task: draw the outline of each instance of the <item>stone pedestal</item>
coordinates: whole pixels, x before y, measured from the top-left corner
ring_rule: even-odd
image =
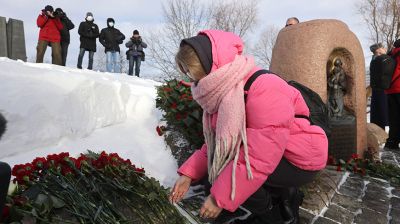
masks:
[[[283,28],[279,33],[273,50],[270,69],[273,72],[278,74],[287,80],[294,80],[305,85],[319,94],[324,102],[327,103],[327,75],[331,70],[334,59],[340,59],[343,63],[343,68],[347,76],[347,82],[348,90],[344,98],[344,106],[350,113],[356,117],[356,146],[347,150],[355,150],[362,156],[367,147],[366,126],[366,98],[365,75],[365,61],[361,45],[358,39],[345,23],[338,20],[332,20],[322,19],[303,22]]]
[[[6,25],[6,18],[4,17],[0,17],[0,57],[7,57],[8,55],[7,42]]]
[[[25,61],[26,61],[27,57],[26,54],[25,39],[23,21],[10,18],[7,24],[7,31],[8,53],[8,57],[15,60],[19,59]]]
[[[350,158],[353,153],[357,153],[356,146],[356,134],[357,136],[356,127],[356,120],[354,116],[348,115],[340,119],[330,119],[331,129],[331,134],[329,137],[329,155],[333,155],[336,159],[342,159],[346,161]]]

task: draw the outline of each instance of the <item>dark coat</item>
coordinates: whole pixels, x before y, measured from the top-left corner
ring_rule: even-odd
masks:
[[[135,56],[133,57],[140,56],[144,56],[144,52],[143,49],[146,48],[147,48],[147,44],[144,42],[143,42],[141,37],[137,38],[135,38],[131,37],[130,39],[125,45],[128,49],[127,53],[126,53],[128,58],[131,56]]]
[[[119,45],[122,44],[125,37],[119,30],[113,27],[108,27],[101,30],[99,40],[101,44],[105,47],[105,52],[112,51],[116,51],[120,52],[120,48]]]
[[[99,29],[97,25],[92,21],[83,21],[85,22],[81,22],[79,28],[78,32],[80,36],[80,43],[81,41],[80,47],[86,50],[96,52],[96,40],[99,36]]]
[[[371,103],[370,108],[370,123],[373,123],[379,126],[383,129],[385,129],[385,126],[388,126],[388,119],[389,114],[388,109],[388,103],[387,96],[384,92],[384,90],[374,89],[372,89]],[[375,59],[373,57],[371,61]]]
[[[61,42],[68,43],[70,43],[70,34],[69,30],[75,29],[74,28],[75,26],[69,18],[65,15],[64,15],[60,17],[61,23],[63,24],[63,28],[64,29],[60,30],[61,40]]]

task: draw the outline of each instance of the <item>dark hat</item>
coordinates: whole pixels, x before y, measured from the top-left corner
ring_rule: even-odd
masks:
[[[107,23],[111,22],[115,23],[114,19],[112,18],[108,18],[107,21]]]
[[[377,43],[370,46],[370,51],[373,53],[375,53],[376,50],[383,47],[382,43]]]
[[[46,11],[48,11],[53,12],[54,10],[52,6],[48,5],[46,5],[44,9]]]
[[[181,41],[180,46],[186,44],[190,45],[194,49],[198,56],[205,72],[208,74],[211,72],[212,64],[213,64],[212,53],[212,47],[210,39],[205,35],[204,34],[200,34],[198,35],[190,38],[184,39]]]
[[[134,30],[133,33],[134,36],[136,34],[139,35],[139,31],[138,30]]]
[[[57,13],[63,13],[63,10],[60,8],[56,8],[55,11]]]
[[[86,17],[91,16],[93,17],[93,14],[91,12],[87,12],[86,15]]]

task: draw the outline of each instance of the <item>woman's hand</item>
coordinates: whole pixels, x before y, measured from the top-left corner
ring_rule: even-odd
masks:
[[[200,216],[203,218],[208,219],[212,219],[216,218],[220,214],[223,209],[219,207],[218,206],[213,196],[211,195],[209,195],[203,204],[203,205],[200,210]]]
[[[183,175],[179,177],[174,186],[170,194],[169,199],[171,203],[176,203],[180,201],[185,195],[189,189],[192,180],[190,177]]]

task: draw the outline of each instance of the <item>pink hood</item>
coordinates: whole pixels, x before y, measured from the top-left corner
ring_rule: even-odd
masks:
[[[299,91],[289,85],[276,75],[266,74],[256,79],[248,92],[246,107],[247,136],[250,160],[253,176],[252,180],[248,180],[243,150],[241,150],[236,170],[236,195],[234,200],[230,200],[233,162],[229,163],[220,174],[212,186],[211,191],[219,207],[233,212],[252,195],[267,179],[279,163],[283,156],[294,165],[302,169],[314,171],[324,169],[327,160],[328,144],[326,136],[320,127],[310,125],[308,120],[301,118],[294,118],[295,114],[309,115],[309,110]],[[236,55],[243,53],[243,43],[239,37],[231,33],[215,30],[208,30],[199,32],[208,36],[212,44],[213,65],[211,71],[214,71],[224,65],[233,61]],[[201,149],[195,152],[178,170],[178,174],[189,176],[195,181],[207,176],[207,146],[203,145]],[[255,67],[243,81],[245,82],[259,68]],[[212,120],[213,129],[215,127],[218,115],[214,114]]]

